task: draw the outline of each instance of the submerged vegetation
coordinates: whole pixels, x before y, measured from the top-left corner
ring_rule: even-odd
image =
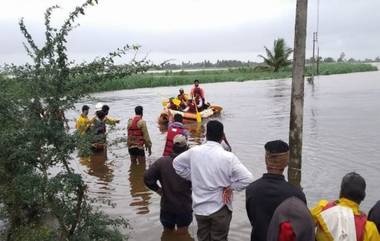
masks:
[[[199,79],[204,83],[208,83],[234,81],[263,80],[270,79],[277,79],[290,78],[292,74],[291,66],[279,69],[276,73],[270,70],[263,70],[252,67],[248,67],[216,70],[182,71],[151,72],[134,75],[122,78],[111,78],[95,86],[96,91],[105,91],[125,89],[166,86],[172,86],[192,84],[195,79]],[[377,69],[374,65],[358,63],[353,64],[349,63],[324,63],[320,65],[320,75],[326,75],[358,72],[371,71],[376,71]],[[311,76],[311,68],[306,68],[305,76]]]
[[[19,24],[26,41],[24,46],[32,62],[21,66],[9,65],[5,67],[7,78],[0,74],[0,218],[3,222],[0,232],[0,240],[13,241],[121,241],[127,238],[117,228],[127,226],[127,221],[121,218],[111,218],[94,206],[94,200],[88,196],[87,187],[80,175],[75,173],[70,164],[75,149],[83,143],[78,133],[71,133],[66,130],[64,113],[90,92],[103,81],[110,78],[123,78],[132,74],[146,71],[150,66],[146,60],[132,60],[129,64],[122,67],[113,65],[114,59],[132,52],[133,57],[138,47],[127,45],[104,57],[88,63],[78,64],[68,59],[66,48],[68,34],[76,27],[75,20],[86,11],[89,6],[97,4],[97,0],[87,0],[84,4],[76,8],[68,17],[60,28],[53,27],[50,22],[53,11],[59,6],[49,7],[45,14],[45,43],[41,46],[37,46],[22,19]],[[89,149],[88,143],[84,149]]]

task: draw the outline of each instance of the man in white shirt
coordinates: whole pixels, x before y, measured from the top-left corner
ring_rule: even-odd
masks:
[[[173,166],[177,174],[186,179],[192,181],[192,189],[193,209],[198,225],[197,237],[199,241],[223,241],[227,240],[230,223],[232,216],[232,205],[231,194],[228,194],[230,190],[240,191],[246,188],[253,180],[253,176],[234,154],[224,150],[221,144],[224,136],[223,124],[215,119],[207,123],[206,143],[195,147],[181,154],[174,159]]]

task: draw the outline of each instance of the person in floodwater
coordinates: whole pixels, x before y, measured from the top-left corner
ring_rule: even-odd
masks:
[[[315,225],[311,215],[305,203],[301,200],[295,197],[290,197],[281,203],[276,209],[272,217],[268,228],[267,237],[267,241],[315,241]]]
[[[145,161],[145,155],[144,146],[148,153],[150,157],[151,151],[152,143],[150,139],[146,123],[143,119],[143,106],[135,106],[135,116],[128,120],[128,126],[127,124],[128,133],[127,144],[132,163],[137,161],[140,163]]]
[[[368,220],[369,220],[375,223],[379,232],[380,232],[380,201],[379,201],[374,205],[376,206],[372,207],[370,211],[368,216]]]
[[[144,181],[146,186],[150,189],[158,193],[161,197],[161,202],[160,219],[165,231],[174,231],[177,226],[177,233],[182,234],[188,233],[188,227],[191,223],[193,218],[192,213],[191,183],[188,181],[180,177],[175,171],[172,164],[174,158],[188,149],[186,137],[182,135],[175,135],[173,142],[173,152],[168,156],[162,157],[155,162],[153,164],[144,174]],[[159,182],[161,186],[156,183]]]
[[[175,136],[178,135],[183,135],[187,138],[189,134],[187,130],[185,128],[183,124],[183,118],[180,114],[176,114],[175,113],[173,122],[169,124],[167,134],[166,141],[164,149],[163,156],[169,156],[172,154],[173,148],[173,141]]]
[[[363,177],[354,172],[352,172],[345,175],[342,180],[339,199],[333,201],[321,200],[311,211],[314,220],[316,224],[316,241],[344,240],[371,241],[379,241],[380,237],[376,225],[372,222],[367,220],[366,216],[359,208],[360,203],[364,200],[365,196],[366,183]]]
[[[224,134],[224,128],[222,123],[216,120],[212,120],[207,123],[207,127],[206,134],[207,142],[201,145],[196,146],[181,154],[174,159],[173,166],[177,174],[186,179],[192,182],[193,211],[194,211],[198,226],[197,235],[199,241],[224,241],[228,240],[228,236],[229,228],[232,216],[232,190],[241,191],[253,181],[252,175],[240,161],[237,156],[230,152],[225,151],[221,145]]]
[[[298,188],[288,183],[283,175],[283,171],[287,167],[289,158],[289,147],[286,142],[279,140],[275,140],[266,143],[264,147],[265,149],[265,160],[267,172],[259,179],[249,185],[246,190],[246,208],[248,217],[252,226],[251,241],[267,241],[267,230],[274,212],[277,207],[285,200],[290,197],[294,196],[300,199],[306,204],[306,199],[304,193]]]
[[[85,133],[90,126],[91,125],[91,121],[88,116],[89,112],[89,108],[90,109],[88,105],[83,105],[82,108],[82,112],[78,119],[77,118],[76,124],[76,128],[82,136]]]
[[[121,122],[120,121],[120,120],[109,116],[108,114],[109,114],[110,107],[107,105],[103,105],[101,108],[101,109],[106,115],[105,119],[105,123],[109,125],[115,125]]]
[[[99,110],[100,111],[96,111],[96,116],[92,122],[91,126],[90,127],[90,131],[92,136],[92,140],[91,142],[94,149],[95,150],[102,150],[105,148],[106,140],[106,133],[105,114],[103,111]]]

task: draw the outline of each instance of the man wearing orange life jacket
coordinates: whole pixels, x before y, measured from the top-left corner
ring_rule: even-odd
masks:
[[[175,114],[174,117],[174,122],[169,125],[167,135],[166,142],[163,154],[163,156],[169,156],[172,154],[173,150],[173,141],[175,136],[178,135],[183,135],[187,138],[188,137],[188,133],[183,124],[183,117],[179,114]]]
[[[136,114],[133,118],[129,119],[127,127],[128,131],[128,140],[127,142],[129,153],[131,157],[131,161],[134,162],[138,161],[141,162],[145,162],[145,155],[144,146],[147,151],[150,157],[151,153],[151,149],[152,143],[150,139],[146,124],[146,122],[142,119],[143,115],[143,107],[138,105],[135,109],[135,114]]]
[[[359,210],[360,203],[364,200],[366,184],[364,178],[354,172],[345,175],[342,180],[339,200],[333,201],[321,200],[311,211],[313,218],[317,225],[316,240],[319,241],[332,241],[336,240],[353,241],[380,241],[380,236],[375,224],[367,219],[366,215]]]
[[[195,80],[194,83],[194,85],[191,90],[190,94],[191,98],[194,98],[195,97],[197,93],[198,93],[204,101],[205,97],[205,94],[203,88],[202,89],[199,85],[199,80]]]

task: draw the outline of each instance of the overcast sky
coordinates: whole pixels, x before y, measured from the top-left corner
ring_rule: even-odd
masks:
[[[285,39],[289,46],[293,47],[294,24],[296,0],[135,0],[99,0],[99,5],[90,8],[86,15],[79,19],[80,26],[71,33],[69,40],[70,56],[78,60],[83,60],[104,55],[116,48],[128,43],[137,43],[143,46],[142,55],[146,54],[156,63],[169,59],[175,59],[175,62],[225,59],[258,60],[257,55],[263,52],[263,46],[272,47],[274,39],[280,37]],[[320,0],[320,22],[319,26],[320,42],[320,56],[338,57],[341,52],[345,52],[348,58],[374,58],[380,55],[380,0]],[[81,0],[0,0],[0,64],[7,62],[21,63],[28,60],[22,45],[23,38],[18,27],[19,20],[22,16],[38,43],[43,43],[43,14],[46,8],[57,3],[62,8],[53,14],[54,25],[59,26],[68,12],[81,3]],[[309,0],[308,39],[307,50],[310,58],[312,48],[312,32],[316,30],[317,0]]]

